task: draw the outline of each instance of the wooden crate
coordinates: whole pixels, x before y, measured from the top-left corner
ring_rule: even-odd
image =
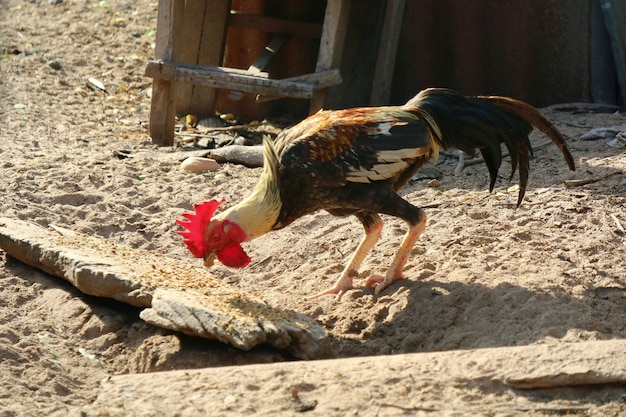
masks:
[[[242,13],[231,10],[231,0],[159,0],[156,36],[155,59],[148,62],[145,71],[146,76],[153,78],[153,87],[149,128],[150,134],[154,142],[160,145],[173,145],[175,113],[211,114],[215,106],[217,89],[226,89],[236,92],[256,93],[259,100],[288,97],[310,100],[309,113],[313,113],[324,107],[328,87],[342,83],[340,69],[345,37],[350,15],[351,0],[327,0],[322,23],[314,23],[288,20],[258,14]],[[290,35],[302,36],[319,39],[319,50],[314,72],[287,78],[273,79],[262,69],[272,58],[273,45],[278,47]],[[404,7],[404,0],[387,0],[383,29],[378,49],[375,81],[372,85],[372,101],[377,104],[384,102],[389,94],[391,77],[401,18]],[[231,68],[222,66],[227,35],[229,27],[248,28],[273,34],[267,48],[248,69]]]

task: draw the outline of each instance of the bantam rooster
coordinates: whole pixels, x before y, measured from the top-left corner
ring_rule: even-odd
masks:
[[[302,216],[323,210],[337,216],[355,215],[364,226],[365,236],[333,287],[316,295],[336,294],[338,298],[350,288],[362,262],[379,238],[382,228],[380,213],[401,218],[408,224],[408,230],[385,276],[373,275],[366,281],[366,285],[375,287],[375,296],[396,280],[402,279],[403,268],[415,243],[425,228],[426,216],[423,210],[404,200],[398,193],[422,166],[441,149],[458,149],[472,155],[477,148],[482,154],[490,175],[490,192],[494,187],[502,157],[501,142],[507,147],[512,160],[512,177],[518,168],[520,181],[518,207],[524,198],[529,172],[529,161],[532,151],[528,136],[534,126],[546,134],[560,149],[570,169],[575,170],[573,159],[561,134],[538,110],[528,104],[511,98],[495,96],[466,97],[448,89],[431,88],[422,91],[403,106],[373,107],[318,112],[278,135],[274,144],[269,138],[264,140],[264,168],[256,187],[245,200],[216,215],[216,211],[224,199],[213,200],[194,205],[195,213],[184,213],[185,220],[176,221],[187,230],[178,232],[193,255],[202,259],[209,268],[216,258],[224,265],[237,268],[245,267],[251,260],[240,245],[266,233],[283,228]]]

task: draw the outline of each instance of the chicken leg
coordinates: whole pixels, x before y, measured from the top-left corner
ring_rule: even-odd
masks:
[[[359,212],[355,214],[363,224],[365,231],[365,235],[348,263],[341,274],[334,286],[311,297],[312,298],[317,298],[324,295],[336,294],[336,299],[340,300],[344,293],[352,288],[353,278],[359,275],[358,271],[362,263],[367,255],[371,250],[380,237],[383,225],[382,221],[379,215],[373,212]]]
[[[366,286],[370,287],[374,287],[374,296],[377,297],[380,293],[383,290],[391,284],[396,281],[404,278],[402,271],[415,244],[425,228],[426,220],[426,215],[423,214],[419,223],[410,226],[397,252],[395,257],[388,270],[385,276],[379,275],[371,275],[366,282]]]

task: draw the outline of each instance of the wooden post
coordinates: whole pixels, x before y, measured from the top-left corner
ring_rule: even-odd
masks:
[[[198,64],[200,40],[204,27],[204,19],[205,9],[210,8],[214,1],[194,0],[186,0],[181,21],[181,27],[176,27],[173,35],[175,44],[174,59],[175,63]],[[192,84],[181,83],[177,82],[174,90],[176,112],[181,115],[191,113],[194,109],[191,104],[191,100],[194,87]]]
[[[370,98],[370,105],[381,105],[388,104],[391,88],[396,57],[397,47],[405,5],[405,0],[387,0],[386,9],[378,51]]]
[[[327,4],[326,9],[316,68],[316,71],[326,70],[339,67],[341,63],[341,60],[350,12],[351,0],[327,0]],[[310,105],[310,114],[314,113],[323,108],[326,95],[326,89],[320,89],[313,95]]]
[[[252,68],[247,71],[221,67],[228,27],[231,21],[231,0],[159,0],[157,22],[155,60],[148,63],[145,75],[153,78],[153,85],[149,129],[150,135],[155,144],[169,146],[174,144],[175,113],[193,113],[200,117],[206,117],[214,111],[215,93],[216,88],[227,88],[262,93],[269,97],[279,96],[311,99],[310,112],[315,112],[323,107],[326,96],[326,89],[341,82],[339,71],[350,12],[351,0],[327,0],[324,24],[304,24],[270,17],[235,14],[232,22],[244,26],[250,24],[282,35],[288,29],[304,36],[316,37],[321,33],[320,47],[315,73],[279,80],[270,79]]]
[[[230,9],[230,0],[159,0],[157,22],[155,58],[167,62],[177,62],[198,65],[220,65],[224,47],[227,19]],[[170,79],[154,78],[153,85],[149,131],[154,142],[159,145],[172,146],[174,142],[174,131],[175,115],[177,111],[185,113],[199,109],[205,109],[205,116],[213,110],[214,88],[203,87],[180,83]]]
[[[174,141],[175,107],[175,97],[172,90],[172,81],[161,79],[154,79],[153,82],[151,106],[149,125],[149,133],[154,143],[164,146],[172,146]],[[159,0],[157,19],[155,58],[168,61],[172,60],[174,52],[174,40],[175,18],[179,13],[184,5],[184,0]]]
[[[231,0],[213,0],[211,1],[201,0],[205,5],[204,15],[198,49],[199,53],[196,64],[203,66],[221,66],[224,52],[228,27],[228,22],[231,6]],[[200,85],[194,85],[190,99],[190,108],[194,110],[200,118],[213,115],[215,103],[216,88]]]

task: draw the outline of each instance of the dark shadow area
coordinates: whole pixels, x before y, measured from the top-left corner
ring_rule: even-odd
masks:
[[[380,316],[371,330],[366,330],[367,322],[360,327],[356,321],[346,333],[349,337],[333,339],[334,351],[337,356],[344,356],[341,352],[350,352],[350,356],[408,353],[527,345],[550,338],[576,341],[582,340],[626,339],[626,290],[619,288],[590,288],[582,297],[572,297],[565,289],[554,287],[547,290],[530,290],[511,283],[501,284],[493,288],[478,284],[449,283],[432,280],[415,281],[409,278],[391,285],[386,291],[392,292],[409,291],[406,307],[390,318]],[[371,289],[358,289],[347,295],[352,298],[371,297]],[[392,299],[383,292],[378,302],[383,304]]]
[[[111,299],[83,294],[63,279],[48,275],[7,255],[4,267],[11,277],[1,279],[26,281],[19,286],[31,286],[36,292],[36,296],[24,297],[24,305],[35,306],[35,310],[23,313],[38,315],[53,329],[54,333],[67,339],[68,343],[77,346],[88,346],[87,350],[95,355],[102,366],[111,374],[136,373],[235,365],[278,362],[293,359],[287,353],[265,346],[259,346],[247,352],[242,351],[218,341],[189,336],[157,327],[140,319],[139,314],[142,309]],[[50,289],[62,290],[62,294],[45,294]]]

